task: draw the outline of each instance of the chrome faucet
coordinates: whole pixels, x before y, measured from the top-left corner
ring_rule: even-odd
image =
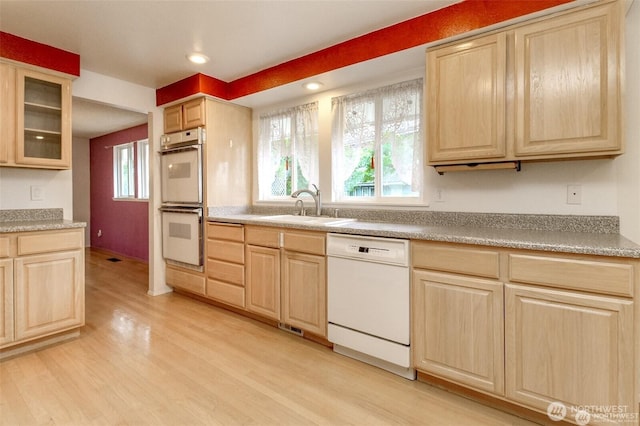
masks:
[[[321,195],[320,191],[316,185],[312,184],[315,190],[315,192],[309,189],[301,189],[294,192],[291,195],[292,198],[296,198],[303,193],[310,194],[313,199],[315,203],[316,211],[316,216],[320,216],[322,207],[321,202]]]

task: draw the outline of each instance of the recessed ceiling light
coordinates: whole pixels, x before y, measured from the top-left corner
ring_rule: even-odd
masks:
[[[307,82],[302,86],[308,90],[310,90],[314,91],[320,89],[323,85],[323,83],[319,82]]]
[[[209,58],[206,56],[200,53],[192,53],[187,55],[187,59],[193,63],[198,64],[203,64],[208,62]]]

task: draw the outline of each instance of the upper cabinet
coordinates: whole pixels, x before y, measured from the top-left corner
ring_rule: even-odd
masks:
[[[609,2],[555,15],[528,23],[509,27],[491,34],[464,40],[429,50],[427,56],[428,164],[435,165],[537,160],[619,155],[623,152],[621,125],[621,15],[619,2]]]
[[[199,98],[184,103],[165,108],[164,113],[164,133],[171,133],[206,125],[206,115],[205,98]]]
[[[0,108],[2,115],[0,134],[0,166],[25,167],[59,169],[67,169],[71,167],[71,81],[66,78],[54,76],[35,71],[20,68],[7,64],[0,64],[0,78],[2,97]]]

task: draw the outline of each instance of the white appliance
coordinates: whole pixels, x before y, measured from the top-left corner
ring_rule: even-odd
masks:
[[[407,240],[334,234],[327,234],[328,275],[328,340],[334,343],[334,351],[374,365],[414,381],[416,375],[415,370],[411,367],[410,344],[410,295],[409,244]]]
[[[202,167],[202,145],[205,139],[204,129],[199,128],[171,134],[163,135],[161,139],[162,150],[161,155],[161,168],[162,204],[192,205],[201,205],[203,201]]]
[[[203,215],[204,211],[203,200],[203,171],[202,148],[205,138],[205,132],[203,127],[161,136],[161,164],[162,204],[161,211],[163,231],[163,256],[167,262],[181,266],[201,270],[203,265],[203,244],[204,224]]]

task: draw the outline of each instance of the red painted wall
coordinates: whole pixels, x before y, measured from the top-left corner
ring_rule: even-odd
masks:
[[[101,248],[148,262],[148,247],[149,243],[148,226],[148,203],[139,201],[113,201],[113,146],[121,144],[148,138],[148,129],[146,124],[90,139],[90,197],[91,247]],[[102,230],[102,237],[97,236],[98,230]]]

